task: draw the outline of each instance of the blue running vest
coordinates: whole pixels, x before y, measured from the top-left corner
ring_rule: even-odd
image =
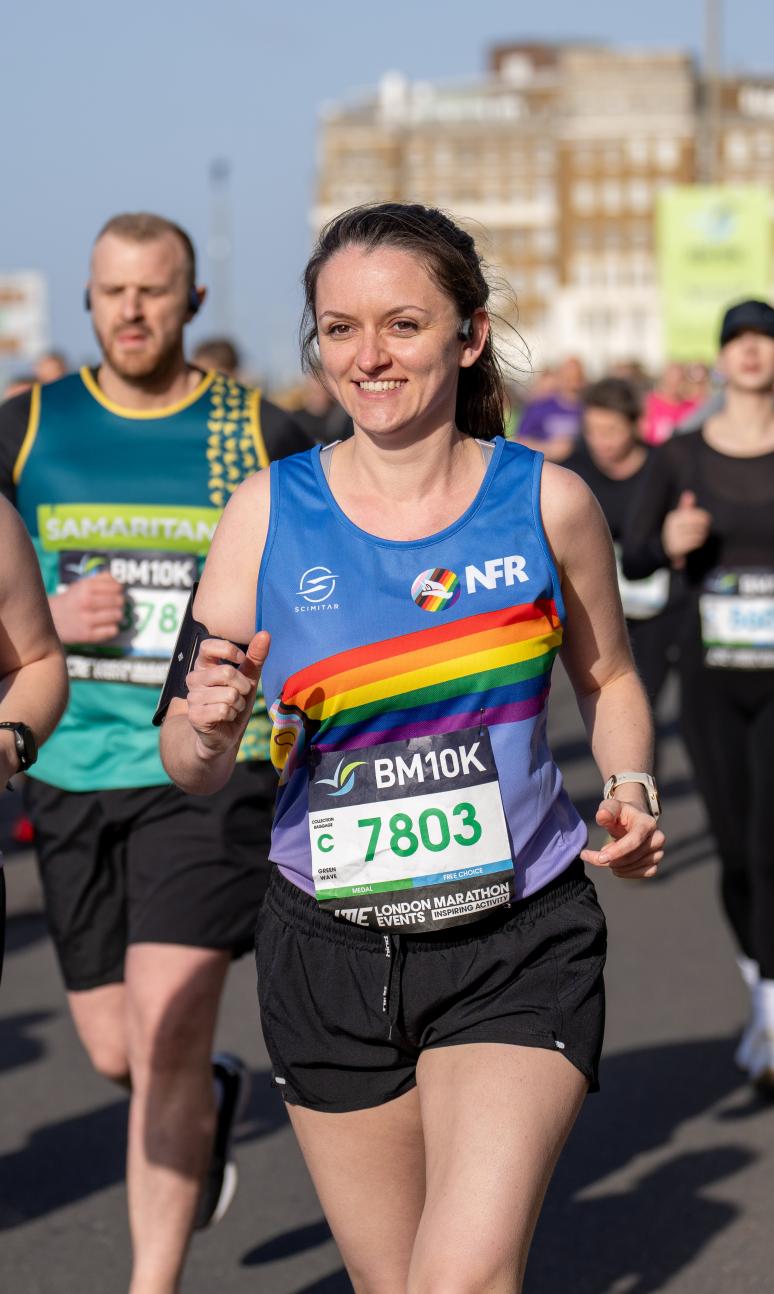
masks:
[[[256,624],[273,635],[262,681],[272,720],[271,756],[281,778],[270,855],[287,879],[314,894],[308,819],[308,748],[343,752],[409,737],[458,731],[482,723],[489,728],[514,862],[516,899],[532,894],[564,870],[584,846],[588,833],[566,793],[546,740],[546,709],[553,661],[562,641],[565,614],[559,579],[542,527],[539,502],[542,455],[498,437],[481,488],[465,514],[442,532],[416,541],[393,541],[372,536],[352,523],[338,506],[324,476],[319,447],[271,465],[271,516],[258,587]]]

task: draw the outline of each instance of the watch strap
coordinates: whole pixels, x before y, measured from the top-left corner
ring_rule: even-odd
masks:
[[[603,790],[603,797],[607,799],[614,795],[616,788],[623,783],[632,782],[638,783],[644,787],[647,797],[650,811],[653,817],[658,818],[662,812],[660,799],[656,781],[651,774],[643,772],[627,770],[613,774],[606,781]]]
[[[37,744],[34,734],[28,725],[19,721],[0,721],[0,729],[11,729],[14,734],[15,746],[19,762],[19,772],[24,771],[33,765],[37,758]]]

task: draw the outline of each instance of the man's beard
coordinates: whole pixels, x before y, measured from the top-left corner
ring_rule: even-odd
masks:
[[[140,351],[127,351],[120,347],[112,335],[106,339],[97,332],[97,339],[105,358],[116,373],[127,382],[139,385],[156,386],[172,370],[179,352],[179,343],[177,338],[162,349],[154,343]]]

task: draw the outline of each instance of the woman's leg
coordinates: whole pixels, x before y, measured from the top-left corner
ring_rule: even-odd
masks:
[[[405,1294],[411,1254],[425,1196],[424,1144],[417,1088],[378,1107],[345,1113],[328,1113],[288,1104],[288,1112],[318,1196],[357,1294]]]
[[[737,694],[736,682],[721,670],[708,670],[698,663],[695,669],[683,668],[681,681],[683,734],[712,831],[715,837],[721,864],[721,894],[725,912],[743,954],[754,959],[751,923],[751,897],[749,855],[749,821],[751,773],[749,758],[751,721]]]
[[[548,1182],[589,1086],[583,1075],[560,1054],[539,1048],[502,1044],[467,1044],[432,1049],[422,1054],[417,1071],[427,1165],[427,1195],[413,1253],[407,1290],[411,1294],[515,1294],[521,1291],[529,1246]]]
[[[761,979],[774,982],[774,841],[771,828],[771,812],[774,799],[774,681],[770,696],[760,708],[750,728],[750,805],[749,821],[751,896],[751,955],[759,964]]]

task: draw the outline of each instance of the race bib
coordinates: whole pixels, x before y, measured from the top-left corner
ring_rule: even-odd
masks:
[[[125,587],[126,599],[124,615],[116,636],[107,643],[77,646],[67,654],[70,678],[160,686],[164,681],[169,661],[185,611],[191,589],[198,576],[198,559],[192,554],[148,552],[133,550],[104,553],[65,551],[59,553],[59,593],[76,581],[106,571]]]
[[[414,738],[351,751],[319,754],[310,775],[309,822],[315,890],[319,904],[339,918],[380,930],[432,930],[469,922],[511,902],[514,895],[513,863],[490,738],[486,729],[472,728],[448,734]]]
[[[635,580],[630,580],[623,576],[620,545],[614,544],[619,591],[626,619],[642,620],[651,618],[664,610],[669,596],[670,574],[668,570],[662,569],[656,571],[646,578]]]
[[[705,578],[699,601],[703,644],[706,665],[713,668],[756,669],[774,669],[774,571],[716,569]]]

